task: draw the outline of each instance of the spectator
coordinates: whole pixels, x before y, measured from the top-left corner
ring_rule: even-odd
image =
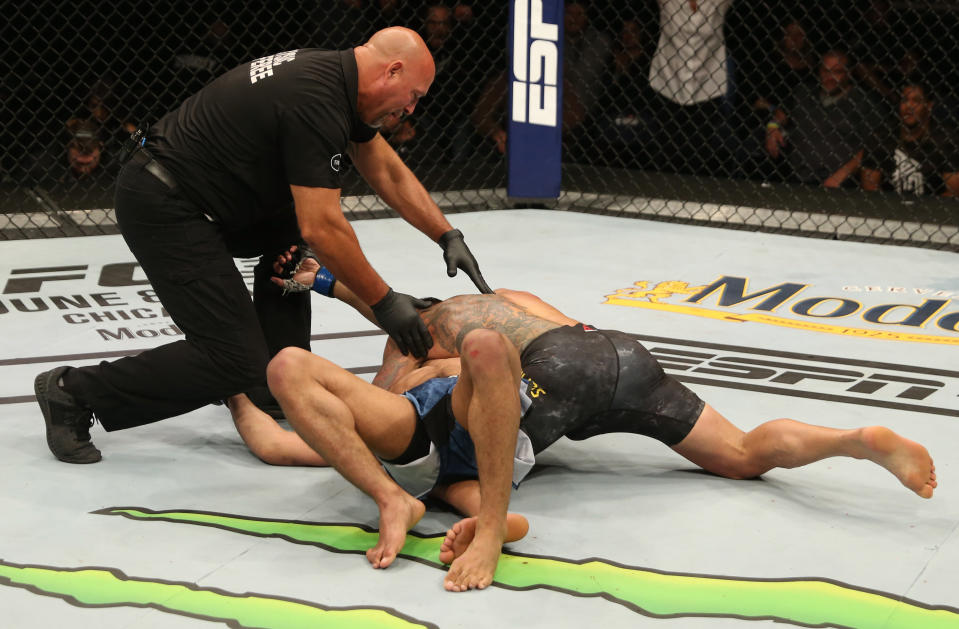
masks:
[[[886,73],[885,80],[889,86],[893,86],[886,94],[893,106],[898,108],[901,96],[901,87],[915,83],[924,83],[924,77],[936,75],[931,66],[930,56],[925,52],[924,47],[915,37],[906,37],[901,39],[902,54],[890,71]],[[942,106],[936,108],[937,114],[946,113]],[[898,91],[895,86],[899,87]]]
[[[910,82],[903,87],[899,107],[899,120],[898,129],[869,143],[863,153],[861,173],[861,185],[864,190],[890,189],[901,194],[938,194],[946,196],[959,196],[959,146],[956,138],[942,128],[933,124],[931,118],[934,102],[928,87],[916,82]]]
[[[453,9],[453,15],[454,19],[458,25],[465,27],[471,26],[474,22],[475,16],[472,5],[460,2],[455,5]]]
[[[68,136],[66,143],[41,154],[35,162],[31,174],[32,183],[50,195],[50,199],[59,205],[66,205],[65,210],[89,206],[108,207],[116,174],[101,138],[101,130],[95,121],[72,118],[65,125]]]
[[[864,90],[853,83],[850,73],[848,56],[839,50],[825,52],[821,59],[818,85],[799,85],[787,99],[785,109],[777,109],[766,126],[765,147],[768,156],[785,168],[783,175],[787,180],[808,183],[822,184],[846,163],[850,155],[864,146],[866,138],[882,127],[883,121],[880,105]]]
[[[200,89],[233,65],[233,60],[230,55],[231,34],[229,25],[219,18],[199,22],[176,51],[170,63],[166,89],[175,98],[168,104],[171,108],[177,106],[180,102]]]
[[[413,149],[415,145],[414,141],[417,136],[417,131],[411,120],[407,117],[402,117],[391,115],[388,116],[379,129],[380,133],[400,156],[404,159],[405,162],[409,162],[411,157],[414,153]]]
[[[488,3],[484,6],[459,2],[452,7],[453,23],[453,36],[460,51],[471,59],[473,74],[477,79],[474,84],[481,85],[484,79],[489,77],[489,68],[501,68],[506,65],[501,24],[506,24],[508,9],[507,3]]]
[[[658,95],[658,115],[662,123],[661,147],[670,170],[695,173],[716,172],[724,167],[730,147],[726,144],[731,137],[725,100],[730,88],[727,51],[723,32],[725,19],[733,0],[659,0],[660,39],[650,67],[650,85]]]
[[[372,30],[374,21],[378,16],[377,7],[369,5],[365,0],[331,0],[327,2],[316,2],[312,19],[313,31],[309,39],[311,47],[334,50],[347,48],[359,41],[363,41]]]
[[[761,114],[763,120],[767,119],[770,112],[775,111],[782,103],[777,102],[779,95],[788,95],[802,83],[815,83],[818,60],[802,24],[796,19],[788,19],[783,26],[778,40],[769,51],[763,51],[762,59],[753,65],[743,67],[743,90],[752,110]]]
[[[471,52],[474,48],[472,23],[461,24],[455,20],[455,10],[435,0],[424,7],[419,25],[419,32],[430,51],[436,64],[436,76],[428,94],[421,100],[416,121],[407,120],[399,123],[393,137],[403,139],[397,150],[405,149],[407,157],[413,165],[426,162],[458,161],[466,156],[471,132],[469,121],[470,107],[475,101],[481,79],[476,72],[485,70],[485,65]],[[413,137],[418,146],[423,138],[429,138],[430,150],[414,150]],[[469,5],[457,5],[461,10]]]
[[[442,53],[449,49],[447,45],[453,30],[454,21],[451,9],[442,4],[436,3],[428,6],[426,10],[422,33],[424,40],[436,59],[437,52]]]
[[[422,99],[417,118],[416,130],[412,130],[412,121],[403,121],[398,124],[399,137],[407,138],[406,143],[415,135],[428,136],[433,149],[420,155],[416,159],[431,159],[439,161],[449,158],[470,135],[468,125],[469,106],[475,98],[476,87],[471,87],[478,82],[473,76],[476,67],[470,55],[463,49],[454,32],[457,27],[452,9],[439,2],[430,2],[423,13],[420,33],[435,60],[436,76],[428,94]]]
[[[603,81],[611,55],[611,38],[593,26],[585,3],[573,1],[566,3],[564,11],[564,37],[563,70],[564,78],[563,99],[574,98],[584,118],[573,125],[568,113],[564,111],[564,160],[576,162],[595,159],[593,126],[584,124],[595,111],[603,90]]]
[[[487,82],[470,117],[476,131],[481,138],[488,140],[491,144],[495,155],[505,155],[507,144],[506,107],[507,83],[508,77],[506,72],[501,72]],[[585,117],[584,109],[580,103],[576,92],[568,79],[564,79],[563,88],[562,116],[563,144],[564,150],[568,149],[567,142],[571,132],[579,128]]]
[[[564,76],[575,90],[581,104],[587,114],[592,110],[602,92],[601,88],[603,77],[611,56],[611,41],[609,36],[592,26],[585,4],[573,1],[566,3],[564,17],[565,36],[564,47]]]
[[[116,82],[112,77],[105,76],[96,80],[91,87],[84,101],[84,109],[75,117],[81,119],[89,119],[96,123],[103,134],[106,145],[111,152],[115,152],[122,144],[136,129],[136,122],[116,96],[114,86]]]
[[[852,36],[851,49],[856,62],[852,68],[854,76],[859,83],[873,91],[887,101],[895,103],[899,96],[890,76],[905,52],[902,43],[901,25],[898,31],[891,17],[891,3],[887,0],[868,0]]]
[[[105,168],[104,144],[100,137],[100,129],[94,120],[82,120],[78,118],[71,118],[65,125],[68,138],[65,146],[59,146],[43,154],[37,159],[33,173],[35,181],[43,187],[50,187],[57,185],[70,187],[76,181],[98,179]]]
[[[647,44],[648,36],[637,19],[627,19],[622,23],[618,39],[614,42],[612,60],[603,81],[604,91],[599,109],[603,114],[603,120],[598,124],[599,132],[611,146],[605,157],[615,165],[650,166],[649,145],[656,135],[656,119],[651,110],[654,95],[648,83],[650,56]]]
[[[372,21],[371,26],[373,31],[392,26],[411,26],[415,21],[418,13],[412,4],[418,7],[420,3],[410,3],[405,0],[370,0],[369,14]]]
[[[589,110],[584,102],[596,102],[606,69],[605,64],[611,52],[609,38],[591,27],[584,6],[578,2],[569,2],[565,8],[565,46],[562,94],[562,126],[564,159],[570,159],[571,155],[580,153],[582,149],[592,149],[592,141],[580,142],[578,138]],[[506,104],[508,72],[500,72],[493,75],[487,80],[470,117],[474,127],[481,138],[488,140],[494,151],[493,156],[505,154],[507,145]],[[583,90],[593,90],[587,96]]]

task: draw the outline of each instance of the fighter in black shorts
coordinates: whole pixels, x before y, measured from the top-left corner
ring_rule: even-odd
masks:
[[[401,354],[389,340],[382,365],[372,385],[320,357],[292,347],[282,352],[269,364],[269,384],[297,433],[330,465],[377,502],[380,512],[380,542],[366,554],[374,567],[388,567],[405,541],[405,533],[421,518],[425,507],[412,495],[430,492],[469,516],[450,529],[439,558],[452,564],[446,579],[447,590],[460,591],[490,584],[502,543],[525,533],[525,522],[506,512],[511,484],[534,455],[564,435],[581,440],[600,433],[624,431],[653,436],[708,471],[731,478],[753,478],[775,467],[796,467],[836,455],[868,459],[886,468],[916,494],[929,499],[937,485],[932,460],[924,447],[879,426],[841,431],[785,419],[769,420],[746,434],[665,373],[640,344],[626,334],[585,327],[528,293],[499,290],[497,295],[469,295],[450,298],[420,313],[436,342],[426,363]],[[438,373],[433,362],[459,356],[462,372],[457,380],[437,381]],[[426,462],[427,474],[417,474],[417,489],[404,490],[398,469],[407,471]]]
[[[690,390],[663,371],[662,367],[637,340],[622,332],[597,329],[581,324],[553,329],[534,339],[521,354],[524,375],[538,385],[539,392],[520,424],[530,436],[535,451],[539,452],[563,436],[578,440],[612,432],[629,432],[651,437],[671,446],[681,442],[692,429],[704,408],[704,402]]]

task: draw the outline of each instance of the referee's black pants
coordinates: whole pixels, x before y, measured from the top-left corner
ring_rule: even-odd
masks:
[[[256,400],[269,399],[265,376],[268,360],[279,350],[292,344],[309,350],[310,292],[283,295],[280,289],[269,281],[272,263],[278,253],[301,241],[292,211],[240,233],[228,233],[204,216],[202,210],[145,170],[143,159],[133,159],[124,166],[118,179],[115,203],[118,224],[125,240],[144,271],[160,301],[186,339],[111,362],[68,370],[64,376],[64,389],[91,409],[107,431],[125,429],[179,415],[243,391]],[[254,271],[253,301],[232,257],[262,256]]]

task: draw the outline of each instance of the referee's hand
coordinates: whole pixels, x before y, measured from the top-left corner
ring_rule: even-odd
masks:
[[[494,293],[485,282],[477,262],[467,246],[461,231],[454,228],[441,236],[438,242],[444,251],[444,259],[447,264],[447,272],[449,277],[455,276],[458,269],[462,269],[470,278],[481,293],[488,294]]]
[[[420,317],[417,309],[427,308],[431,305],[429,301],[418,299],[406,294],[394,292],[391,287],[385,297],[371,307],[374,315],[379,324],[397,344],[403,355],[413,354],[416,358],[425,358],[433,344],[433,340],[426,326]]]

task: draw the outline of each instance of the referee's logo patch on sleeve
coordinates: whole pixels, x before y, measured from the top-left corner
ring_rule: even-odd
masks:
[[[336,154],[331,157],[330,164],[331,167],[334,171],[339,172],[341,166],[342,154]]]

